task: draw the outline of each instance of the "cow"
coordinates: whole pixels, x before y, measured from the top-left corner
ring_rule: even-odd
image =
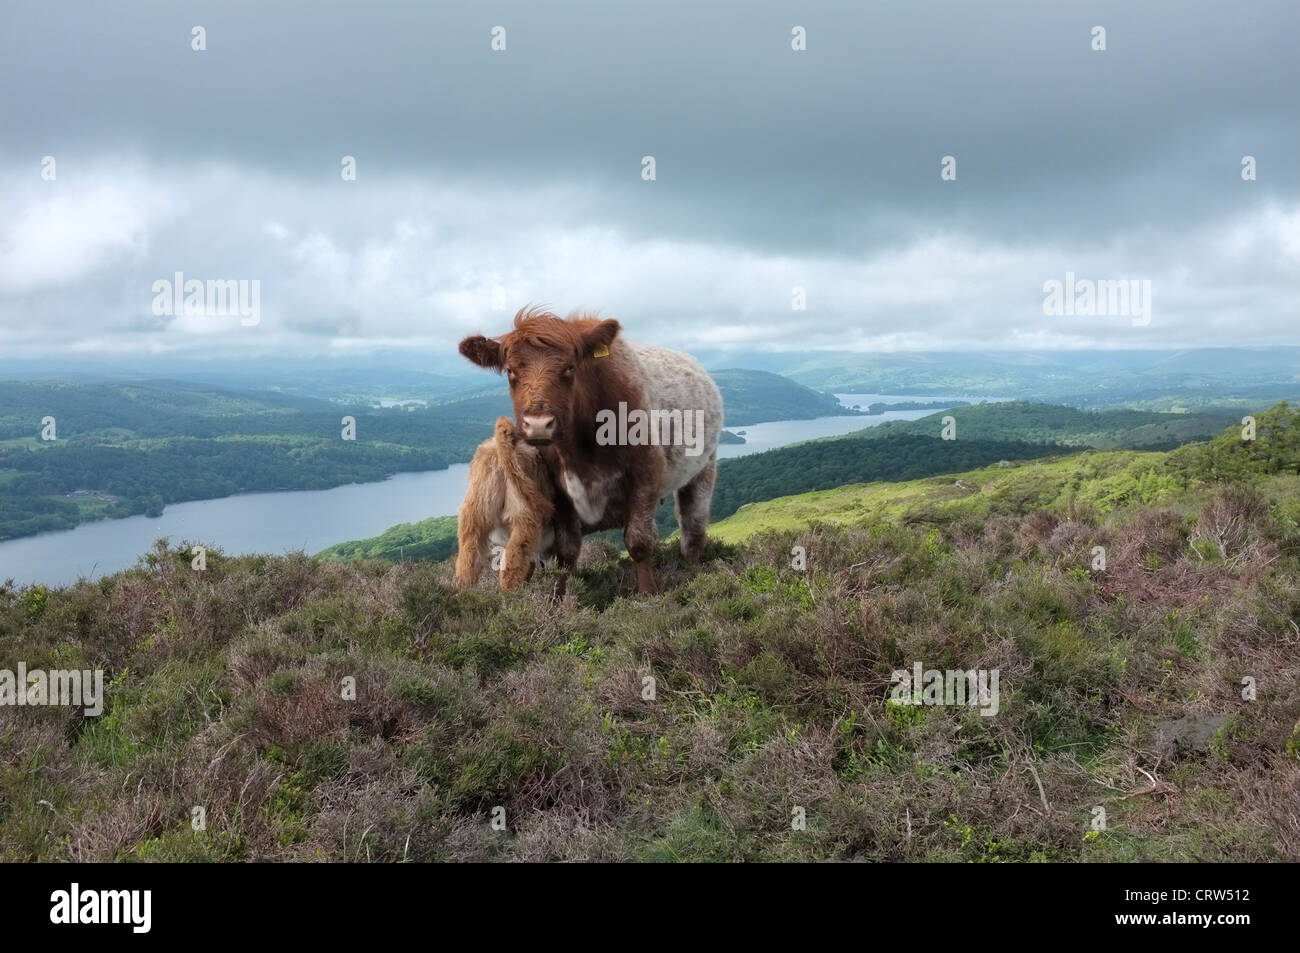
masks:
[[[518,439],[514,424],[504,416],[496,421],[494,436],[480,444],[471,462],[467,493],[458,514],[458,554],[456,564],[456,583],[463,587],[476,583],[491,545],[505,546],[498,579],[501,589],[514,589],[524,584],[531,575],[536,562],[549,556],[555,538],[550,525],[555,511],[556,488],[538,449]]]
[[[723,414],[722,397],[715,383],[701,365],[686,353],[625,341],[618,321],[580,314],[562,318],[545,310],[525,308],[516,313],[513,330],[494,338],[473,334],[460,342],[460,353],[477,365],[506,374],[518,431],[526,442],[541,449],[560,491],[553,523],[556,558],[565,569],[574,569],[583,534],[621,527],[628,554],[635,565],[639,593],[657,592],[651,561],[657,535],[654,518],[658,501],[674,493],[683,556],[688,564],[698,563],[705,544]]]

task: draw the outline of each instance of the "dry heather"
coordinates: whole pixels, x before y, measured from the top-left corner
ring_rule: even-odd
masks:
[[[552,606],[547,573],[516,593],[455,589],[450,564],[322,563],[303,556],[226,558],[210,552],[206,572],[191,571],[187,549],[161,546],[135,570],[51,592],[7,587],[0,592],[0,668],[105,668],[108,702],[99,719],[61,708],[0,708],[0,858],[11,860],[1054,860],[1300,860],[1300,535],[1295,480],[1258,490],[1230,488],[1175,509],[1121,509],[1104,517],[1044,510],[934,526],[862,525],[763,535],[741,549],[711,546],[699,571],[686,571],[666,544],[657,553],[663,595],[633,599],[630,566],[608,547],[591,546],[564,601]],[[921,662],[928,668],[999,670],[1000,712],[991,718],[970,707],[905,707],[888,702],[891,671]],[[789,567],[793,545],[807,547],[808,571]],[[1106,570],[1093,571],[1094,546],[1107,547]],[[193,829],[193,808],[205,809],[205,830]],[[1254,679],[1256,698],[1243,699],[1243,679]]]

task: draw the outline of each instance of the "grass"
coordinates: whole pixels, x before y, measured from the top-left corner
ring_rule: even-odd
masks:
[[[849,859],[965,862],[1300,860],[1300,477],[1274,475],[1253,488],[1176,487],[1145,477],[1161,454],[1095,453],[920,481],[852,487],[753,505],[717,525],[702,567],[687,569],[667,544],[655,554],[662,594],[636,598],[631,567],[613,546],[591,544],[564,600],[553,604],[551,571],[514,593],[454,589],[448,562],[317,561],[304,555],[229,558],[210,547],[206,572],[191,571],[187,545],[158,547],[134,570],[60,589],[0,588],[0,669],[103,667],[107,699],[100,719],[53,707],[0,708],[0,859],[16,861],[455,861],[476,860],[757,861]],[[890,700],[891,673],[919,661],[929,668],[998,669],[1001,701],[993,718],[967,706],[902,706]],[[1208,747],[1165,750],[1159,725],[1190,715],[1230,715]],[[1106,569],[1094,571],[1095,546],[1106,548]],[[806,570],[792,568],[794,547],[804,548]]]
[[[1079,454],[1028,462],[1009,462],[962,473],[909,481],[857,484],[744,505],[737,513],[712,525],[709,533],[716,539],[734,543],[771,529],[793,530],[811,523],[849,526],[868,518],[938,522],[1022,513],[1038,508],[1090,505],[1104,513],[1125,502],[1168,503],[1180,499],[1183,489],[1173,483],[1150,479],[1145,487],[1141,483],[1144,473],[1158,473],[1168,454],[1157,452],[1117,451],[1087,451]]]

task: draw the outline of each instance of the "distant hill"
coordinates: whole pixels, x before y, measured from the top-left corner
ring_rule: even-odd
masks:
[[[785,355],[787,359],[763,365],[807,386],[833,392],[926,395],[968,394],[994,398],[1028,399],[1086,406],[1117,406],[1142,403],[1153,409],[1166,409],[1269,404],[1300,394],[1300,347],[1117,351],[885,352],[870,353],[826,352]]]
[[[726,426],[734,428],[765,421],[809,419],[826,416],[845,416],[857,413],[840,404],[834,396],[818,392],[776,374],[758,370],[724,369],[711,372],[723,395]]]
[[[959,406],[912,421],[892,421],[846,435],[842,439],[881,439],[904,434],[940,436],[945,416],[955,420],[957,440],[1015,440],[1099,449],[1171,449],[1193,440],[1206,439],[1239,422],[1242,415],[1240,411],[1209,411],[1181,414],[1172,414],[1130,410],[1087,411],[1065,406],[1028,402],[1001,402]]]
[[[818,392],[774,373],[741,369],[724,369],[710,372],[722,393],[725,411],[725,426],[734,428],[767,421],[809,419],[818,417],[852,415],[856,412],[841,405],[834,396]],[[472,395],[442,402],[440,406],[445,412],[492,419],[499,415],[513,416],[513,411],[505,385],[488,386]]]

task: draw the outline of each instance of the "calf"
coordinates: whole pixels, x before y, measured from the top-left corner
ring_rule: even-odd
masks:
[[[516,438],[515,428],[507,417],[499,417],[492,437],[480,444],[470,465],[469,486],[458,515],[459,551],[456,566],[456,582],[466,587],[477,581],[492,544],[504,546],[504,556],[499,575],[502,590],[520,587],[531,576],[535,561],[546,556],[553,545],[554,536],[551,528],[556,490],[538,449]]]
[[[621,526],[641,593],[657,590],[650,562],[656,538],[654,515],[660,497],[675,493],[682,552],[688,564],[698,562],[705,542],[723,412],[721,394],[705,369],[685,353],[624,341],[618,322],[577,315],[564,319],[547,312],[525,309],[516,314],[513,330],[493,340],[479,335],[464,338],[459,351],[475,364],[507,374],[518,431],[528,443],[541,449],[560,491],[554,523],[556,556],[567,569],[575,566],[582,534]]]

